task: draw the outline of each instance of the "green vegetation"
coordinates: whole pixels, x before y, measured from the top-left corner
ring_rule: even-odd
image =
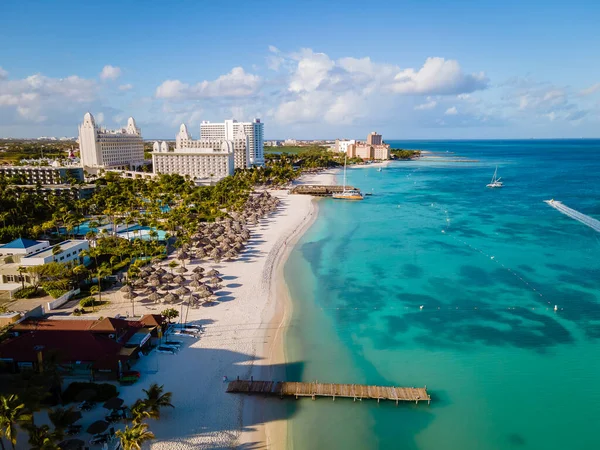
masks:
[[[421,155],[421,151],[419,150],[396,149],[395,149],[391,149],[391,155],[398,159],[410,159],[417,158]]]
[[[26,299],[35,297],[38,293],[38,288],[36,287],[31,286],[27,286],[18,290],[13,293],[13,298],[18,299]]]
[[[173,320],[179,317],[179,313],[177,309],[171,308],[167,308],[169,309],[166,309],[161,312],[161,316],[165,318],[170,324],[172,320]]]
[[[27,140],[2,140],[0,143],[0,164],[19,164],[22,159],[30,159],[45,158],[60,159],[68,157],[68,152],[73,148],[78,151],[78,144],[74,141],[49,141]]]
[[[79,305],[82,307],[87,307],[94,306],[95,298],[90,296],[82,299],[79,301]]]
[[[265,155],[270,154],[284,153],[291,154],[299,154],[304,153],[308,151],[328,151],[327,147],[315,145],[309,146],[287,146],[269,147],[265,147],[264,150]]]

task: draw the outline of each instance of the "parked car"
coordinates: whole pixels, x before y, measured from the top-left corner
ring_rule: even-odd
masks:
[[[175,354],[177,353],[177,349],[173,347],[161,345],[157,349],[158,352],[163,353]]]

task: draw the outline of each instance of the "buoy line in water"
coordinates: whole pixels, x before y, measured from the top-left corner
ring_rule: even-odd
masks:
[[[446,228],[441,230],[443,234],[479,253],[494,263],[500,266],[517,279],[527,288],[540,297],[544,295],[539,291],[515,271],[501,262],[493,255],[487,253],[481,249],[450,233],[451,229],[451,220],[447,209],[444,209],[445,219],[447,226]],[[437,207],[433,202],[430,206]]]
[[[555,209],[573,219],[578,221],[583,224],[593,229],[598,232],[600,232],[600,221],[584,214],[565,205],[562,202],[553,200],[545,200],[544,202]]]

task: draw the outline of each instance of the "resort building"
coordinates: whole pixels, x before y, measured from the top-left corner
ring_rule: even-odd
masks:
[[[390,160],[390,149],[389,145],[385,144],[377,145],[370,145],[363,142],[358,142],[360,143],[348,145],[347,156],[351,158],[360,158],[364,160]]]
[[[84,168],[111,168],[128,170],[144,164],[144,156],[143,141],[140,130],[131,116],[128,120],[126,127],[116,130],[110,130],[97,126],[92,115],[89,112],[85,114],[83,123],[79,127],[79,141],[81,162]]]
[[[208,121],[202,121],[200,129],[200,136],[201,140],[222,140],[233,141],[237,149],[236,164],[235,168],[245,168],[253,166],[260,166],[264,165],[264,125],[258,117],[251,122],[239,122],[236,120],[226,120],[222,123],[212,123]],[[246,142],[246,150],[242,151],[241,146],[244,141]],[[247,150],[247,157],[243,155]],[[244,156],[247,158],[245,162],[243,160]]]
[[[214,139],[203,139],[194,141],[183,137],[189,136],[186,126],[182,124],[177,140],[175,149],[170,151],[167,142],[154,142],[152,156],[154,174],[179,174],[183,176],[188,176],[196,181],[208,180],[212,183],[233,174],[235,165],[234,160],[234,145],[233,141]]]
[[[49,241],[37,241],[19,238],[7,244],[0,245],[0,290],[7,291],[14,291],[22,287],[23,284],[31,284],[30,275],[21,268],[25,267],[38,266],[53,262],[58,262],[63,264],[72,263],[79,264],[83,262],[82,251],[89,249],[89,244],[87,240],[66,240],[54,246],[50,245]]]
[[[40,241],[20,238],[18,238],[7,244],[0,245],[0,257],[5,256],[19,255],[21,257],[32,254],[49,247],[50,245],[49,241],[41,240]]]
[[[367,137],[367,144],[370,145],[381,145],[383,144],[382,135],[378,134],[375,132],[371,132]]]
[[[352,139],[353,140],[349,140],[343,139],[345,140],[336,139],[335,144],[334,150],[337,152],[343,153],[347,153],[348,149],[348,146],[351,145],[356,144],[356,140]]]
[[[160,315],[146,315],[137,320],[127,320],[119,318],[107,318],[94,320],[78,319],[40,319],[28,318],[13,326],[10,331],[11,336],[0,344],[0,370],[11,373],[20,372],[24,370],[35,371],[41,370],[43,362],[47,357],[59,358],[59,365],[62,376],[81,378],[91,381],[96,380],[118,380],[124,371],[128,371],[138,358],[140,353],[159,341],[167,325]]]
[[[82,167],[64,166],[14,166],[0,166],[0,175],[9,178],[19,178],[19,184],[26,185],[34,185],[38,184],[47,185],[55,185],[66,184],[71,181],[80,182],[84,181],[84,172]]]

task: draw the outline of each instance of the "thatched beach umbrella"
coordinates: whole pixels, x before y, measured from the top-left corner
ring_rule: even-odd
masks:
[[[155,292],[151,294],[150,294],[148,298],[152,301],[156,303],[157,302],[161,300],[162,296],[159,294]]]
[[[124,400],[118,397],[113,397],[104,403],[103,406],[104,408],[112,410],[112,409],[116,409],[120,408],[123,404]]]
[[[179,300],[179,299],[178,295],[172,293],[168,293],[164,298],[164,302],[167,303],[174,303]]]
[[[123,298],[132,300],[133,299],[137,297],[138,295],[133,292],[128,292],[124,294],[123,293]]]
[[[96,434],[104,432],[108,428],[109,424],[108,422],[101,420],[97,420],[99,421],[94,422],[87,428],[87,432],[91,434]]]
[[[183,286],[181,286],[174,292],[178,295],[183,296],[190,293],[190,290],[187,288]]]
[[[195,289],[196,289],[203,285],[198,281],[194,280],[188,285],[191,287]]]
[[[188,272],[188,269],[185,267],[179,267],[175,269],[175,272],[180,274],[184,274],[184,273]]]
[[[127,284],[118,290],[123,293],[128,293],[133,292],[133,288],[128,284]]]
[[[199,273],[194,273],[191,277],[191,279],[195,281],[199,281],[203,279],[203,274]]]
[[[138,278],[138,279],[134,281],[133,285],[136,287],[141,287],[146,285],[146,280],[142,279],[143,278]]]
[[[186,279],[180,275],[177,275],[173,280],[173,282],[180,285],[184,283],[185,283]]]
[[[167,273],[162,276],[162,279],[168,281],[172,281],[174,279],[174,275],[170,274],[171,273]]]
[[[65,440],[59,443],[58,446],[61,450],[83,450],[85,446],[85,442],[83,440],[74,438],[72,439]]]
[[[192,271],[194,273],[202,273],[206,270],[203,267],[199,266],[195,267]]]
[[[205,274],[210,277],[216,276],[221,274],[220,273],[219,271],[215,269],[211,269]]]

